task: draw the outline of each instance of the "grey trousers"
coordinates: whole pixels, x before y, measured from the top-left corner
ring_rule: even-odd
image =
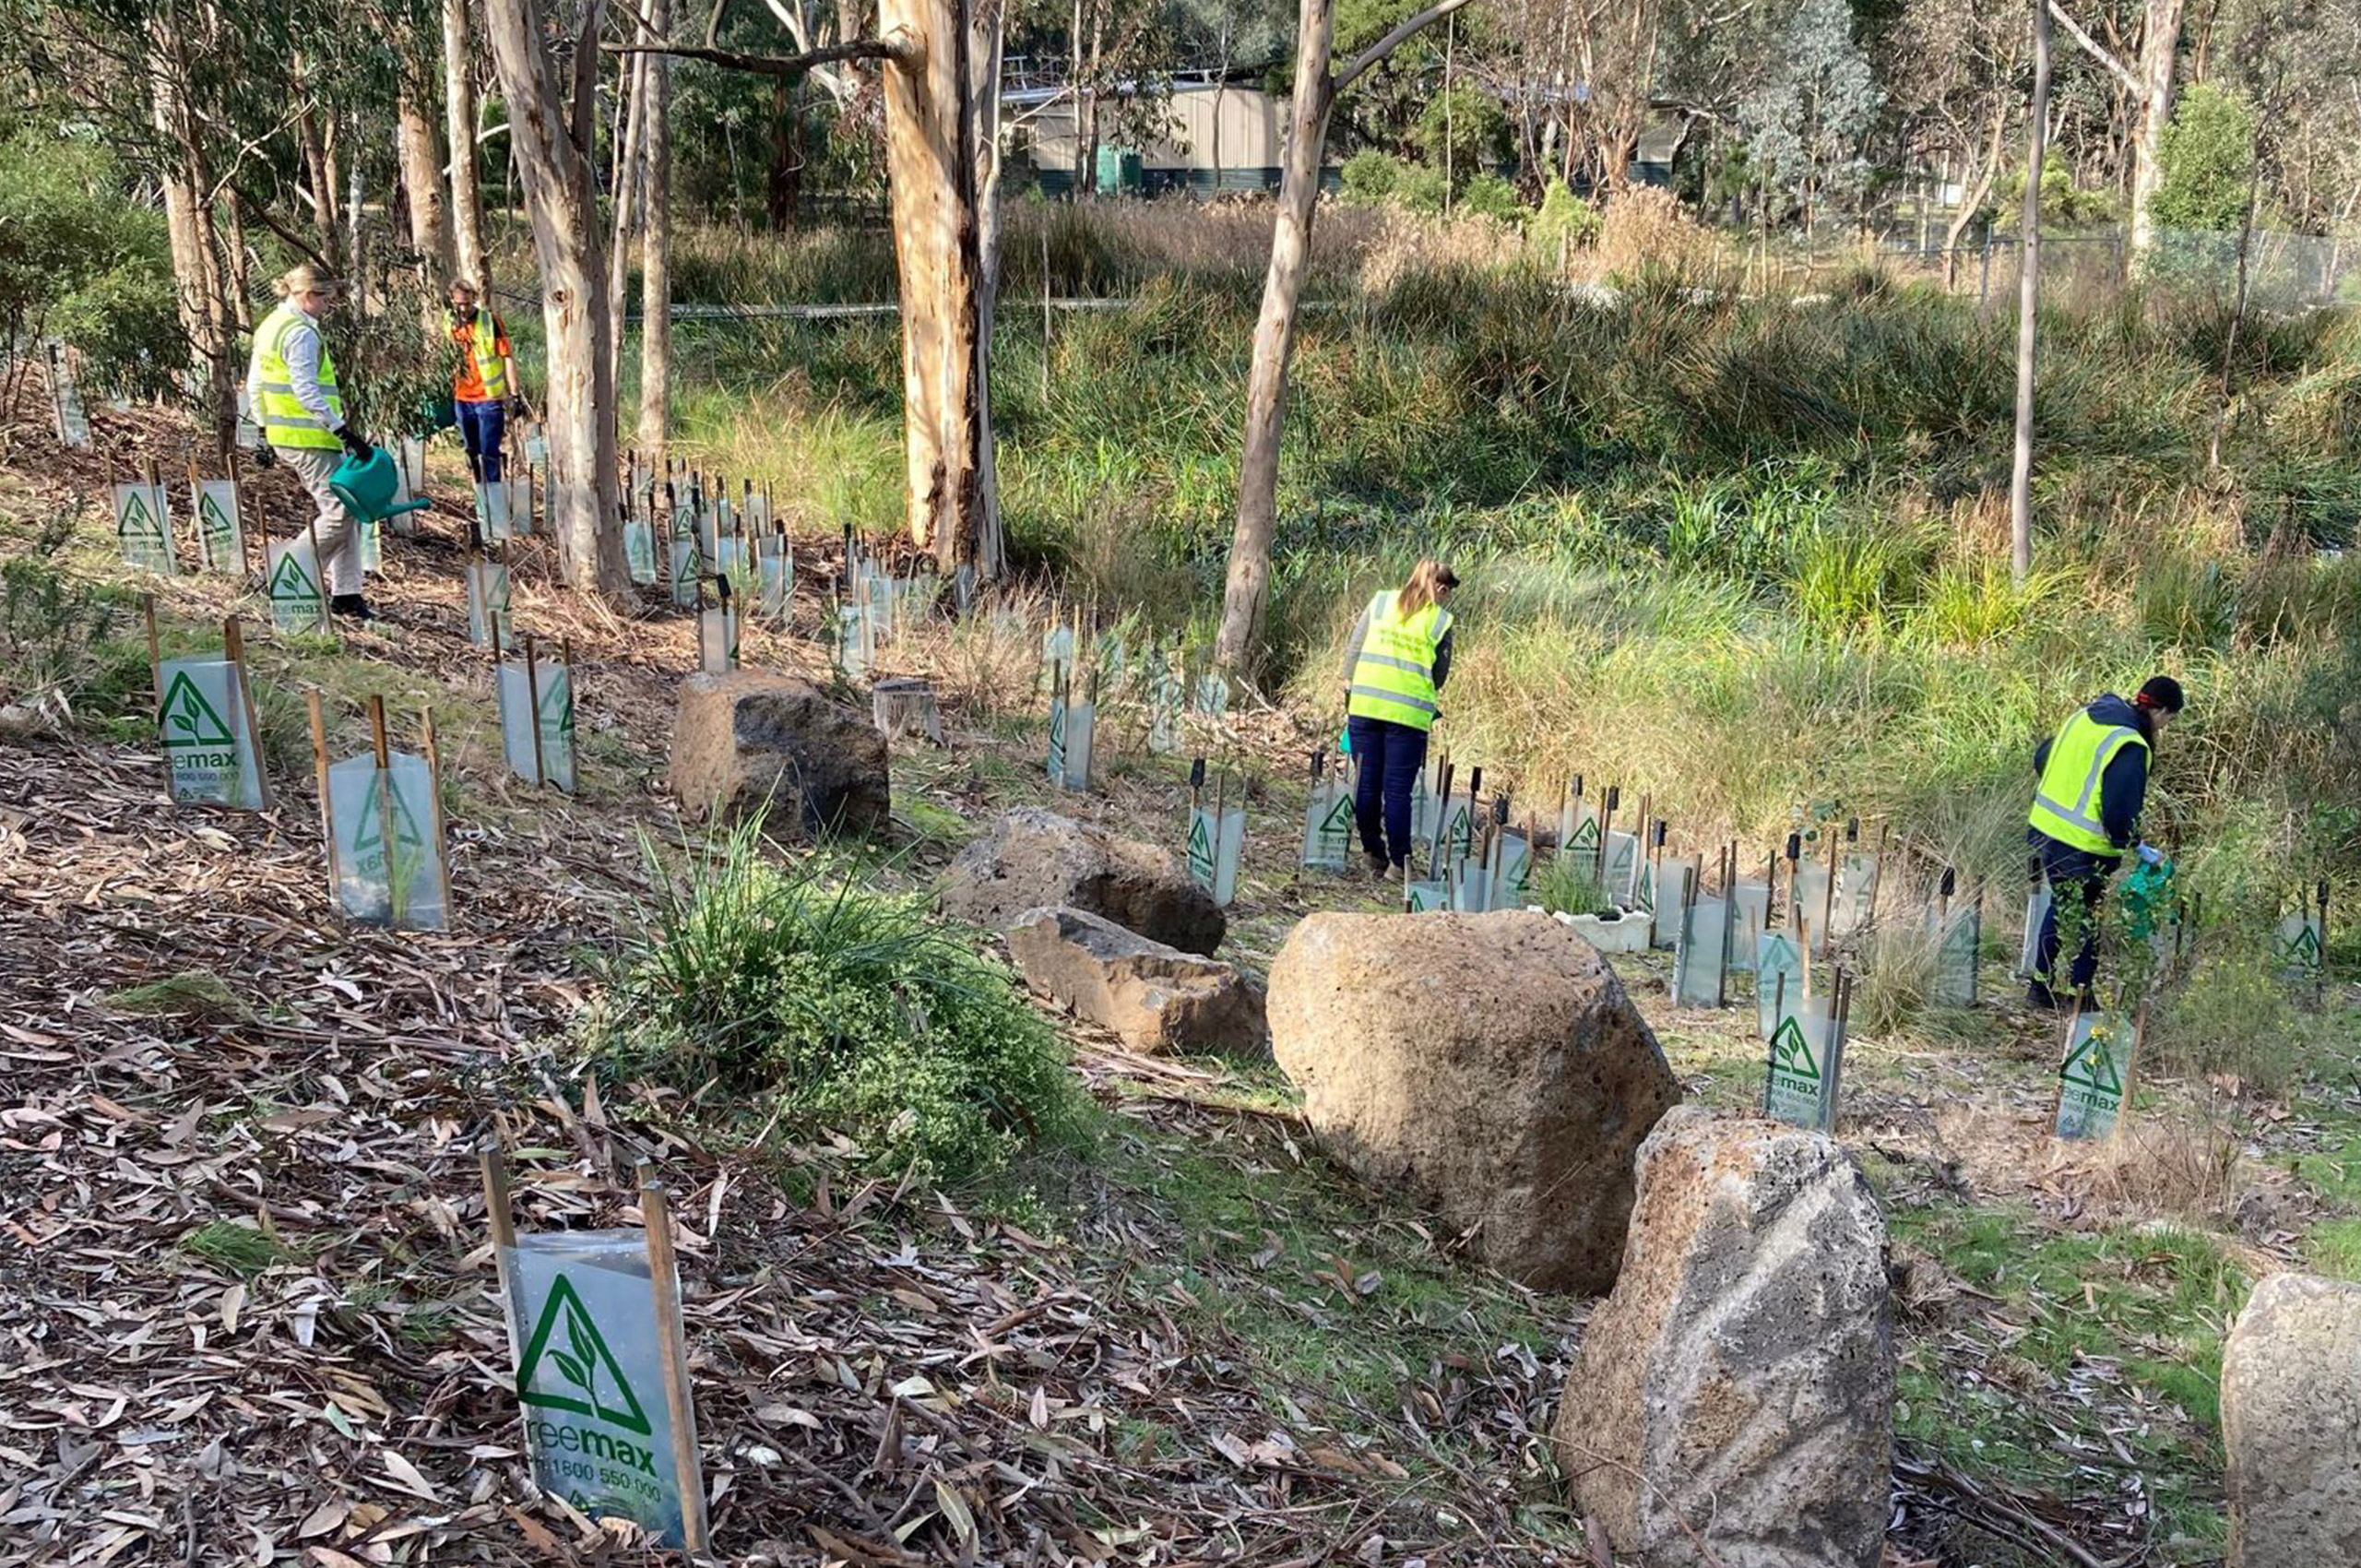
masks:
[[[332,596],[353,596],[362,592],[362,552],[359,522],[335,495],[328,481],[343,457],[340,450],[279,446],[274,448],[315,505],[315,535],[326,592]]]

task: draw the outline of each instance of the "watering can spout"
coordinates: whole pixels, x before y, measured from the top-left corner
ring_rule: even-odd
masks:
[[[379,445],[364,459],[347,455],[330,477],[330,489],[354,515],[375,522],[430,507],[431,502],[423,497],[397,501],[402,488],[399,472],[391,452]]]

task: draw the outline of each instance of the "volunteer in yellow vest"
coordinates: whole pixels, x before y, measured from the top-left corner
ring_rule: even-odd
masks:
[[[280,303],[256,328],[245,389],[252,419],[260,426],[265,450],[256,454],[259,461],[284,460],[314,503],[315,537],[333,614],[367,620],[372,615],[362,592],[361,537],[358,522],[331,491],[329,481],[345,452],[364,459],[374,453],[370,444],[346,423],[334,360],[323,341],[319,320],[335,301],[338,286],[308,266],[297,266],[273,283]]]
[[[2182,688],[2172,677],[2158,675],[2147,681],[2130,702],[2109,692],[2073,714],[2034,754],[2037,783],[2028,821],[2034,885],[2047,876],[2052,896],[2039,935],[2027,1004],[2046,1009],[2070,1005],[2074,995],[2088,998],[2096,966],[2097,914],[2111,878],[2136,840],[2154,743],[2184,705]],[[2053,988],[2060,906],[2080,902],[2081,943],[2070,974],[2071,995],[2062,998]],[[2140,843],[2141,857],[2152,860],[2156,852]]]
[[[1412,850],[1412,790],[1425,760],[1429,732],[1439,713],[1438,696],[1449,671],[1453,618],[1446,606],[1459,581],[1447,566],[1430,558],[1419,562],[1402,588],[1374,594],[1354,629],[1344,664],[1348,745],[1359,766],[1355,809],[1368,867],[1375,877],[1400,873]]]
[[[472,280],[455,280],[449,293],[449,336],[454,347],[453,394],[456,415],[474,478],[493,482],[503,478],[502,457],[505,419],[517,396],[517,381],[505,327],[495,315],[478,306],[478,292]]]

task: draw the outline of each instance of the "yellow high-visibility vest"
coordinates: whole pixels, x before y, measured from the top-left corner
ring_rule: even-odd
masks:
[[[1397,614],[1398,593],[1390,589],[1375,595],[1370,604],[1368,631],[1355,663],[1349,684],[1347,712],[1352,716],[1385,719],[1422,731],[1430,730],[1439,710],[1433,671],[1438,649],[1453,621],[1450,612],[1431,603],[1406,620]]]
[[[311,325],[291,303],[281,303],[256,330],[254,348],[257,404],[253,411],[271,446],[336,450],[342,445],[335,433],[344,421],[333,359],[323,339],[319,360],[318,385],[332,419],[325,422],[310,412],[294,395],[290,367],[283,352],[289,332]]]
[[[2103,777],[2108,765],[2127,743],[2149,749],[2149,743],[2136,728],[2099,723],[2085,707],[2070,716],[2052,742],[2029,814],[2029,826],[2055,841],[2095,855],[2120,853],[2105,830],[2102,805]]]
[[[484,389],[486,400],[500,400],[507,395],[504,364],[497,350],[498,341],[494,319],[489,311],[478,308],[471,325],[470,347],[478,376]]]

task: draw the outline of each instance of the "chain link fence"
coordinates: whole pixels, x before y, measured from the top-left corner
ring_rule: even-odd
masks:
[[[2016,234],[1988,232],[1964,237],[1956,245],[1904,226],[1868,239],[1814,244],[1758,241],[1749,266],[1759,280],[1799,293],[1826,289],[1848,274],[1870,266],[1975,298],[1984,308],[2012,308],[2020,287],[2023,248]],[[2094,303],[2115,296],[2134,280],[2155,294],[2230,305],[2237,300],[2241,266],[2239,233],[2159,229],[2146,255],[2134,255],[2127,227],[2044,234],[2041,243],[2041,291],[2046,301]],[[2247,239],[2243,261],[2249,310],[2286,315],[2343,303],[2361,303],[2361,240],[2257,230]]]

